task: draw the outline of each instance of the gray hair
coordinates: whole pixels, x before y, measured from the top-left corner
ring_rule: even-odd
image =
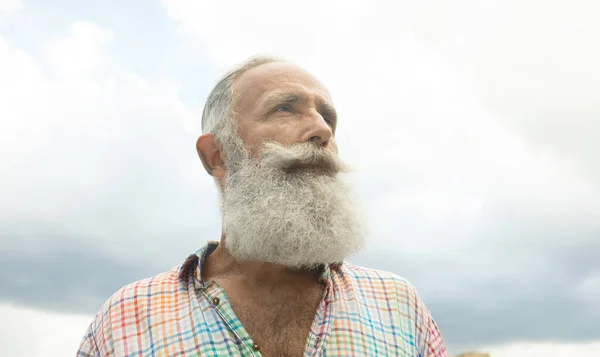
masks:
[[[239,136],[237,128],[236,114],[234,104],[236,97],[236,93],[234,93],[234,85],[236,81],[242,74],[251,69],[267,63],[278,62],[284,62],[283,60],[275,57],[265,56],[256,56],[248,59],[231,70],[222,77],[210,93],[206,101],[202,115],[202,119],[201,126],[203,133],[209,133],[214,135],[225,157],[229,155],[234,156],[238,150],[243,149],[243,145]]]

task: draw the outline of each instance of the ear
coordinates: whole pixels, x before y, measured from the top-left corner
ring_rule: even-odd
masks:
[[[220,180],[224,179],[225,175],[225,169],[224,162],[221,157],[221,149],[214,135],[210,134],[203,134],[197,139],[196,148],[203,165],[208,174]]]

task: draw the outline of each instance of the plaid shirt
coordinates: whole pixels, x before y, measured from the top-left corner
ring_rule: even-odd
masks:
[[[248,356],[260,356],[250,336],[235,315],[223,289],[214,282],[201,280],[200,270],[206,256],[216,248],[217,243],[212,242],[190,256],[184,264],[160,275],[125,286],[113,295],[104,305],[90,325],[79,347],[77,357],[136,356]],[[324,268],[321,278],[325,286],[325,293],[316,313],[314,322],[308,336],[304,356],[364,356],[447,357],[448,353],[438,327],[415,290],[406,280],[390,273],[360,267],[345,263]]]

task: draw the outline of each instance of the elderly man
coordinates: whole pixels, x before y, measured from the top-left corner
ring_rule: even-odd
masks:
[[[275,58],[252,58],[229,73],[217,84],[207,99],[202,120],[204,134],[197,140],[197,151],[205,169],[214,178],[221,196],[222,234],[220,242],[210,241],[179,266],[166,273],[125,286],[109,299],[95,317],[81,343],[77,356],[404,356],[441,357],[448,355],[438,327],[415,290],[407,281],[391,273],[355,266],[343,261],[361,247],[363,239],[362,223],[348,188],[338,175],[345,167],[338,161],[335,135],[338,119],[327,88],[310,74],[294,65]]]

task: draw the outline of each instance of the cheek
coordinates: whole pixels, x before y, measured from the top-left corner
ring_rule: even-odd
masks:
[[[246,131],[244,132],[240,132],[240,137],[244,146],[249,152],[250,156],[254,157],[255,155],[259,150],[260,145],[260,141],[257,139],[257,135],[254,133],[250,131]]]
[[[246,133],[246,135],[242,136],[242,140],[244,144],[248,150],[251,157],[257,157],[260,151],[261,145],[266,141],[272,141],[281,142],[280,133],[276,130],[272,130],[272,128],[267,128],[264,127],[260,128],[254,128]]]
[[[295,127],[291,121],[276,121],[278,122],[267,123],[255,123],[253,127],[246,127],[243,132],[239,132],[244,143],[250,150],[251,154],[259,151],[262,142],[267,141],[273,141],[285,145],[291,145],[301,142],[301,132]]]
[[[288,125],[282,124],[284,125],[273,125],[268,128],[262,132],[262,139],[274,141],[284,145],[288,145],[293,144],[298,142],[299,138],[299,133],[292,127]]]

